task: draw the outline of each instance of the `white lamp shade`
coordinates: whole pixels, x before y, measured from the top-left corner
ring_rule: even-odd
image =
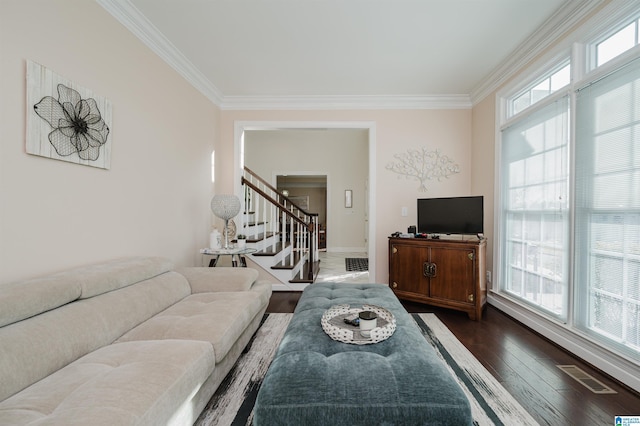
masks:
[[[220,194],[214,196],[211,201],[211,210],[213,211],[214,215],[223,220],[228,220],[236,216],[240,211],[241,203],[238,197],[234,195],[224,194]]]

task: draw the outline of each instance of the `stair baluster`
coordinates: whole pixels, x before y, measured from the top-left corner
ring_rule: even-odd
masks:
[[[293,269],[294,276],[287,282],[292,283],[313,283],[318,270],[318,232],[317,213],[310,213],[303,210],[266,181],[245,166],[245,173],[240,182],[245,186],[245,205],[247,206],[242,225],[243,233],[254,235],[254,242],[261,235],[261,240],[258,249],[263,249],[251,256],[254,260],[260,257],[269,255],[276,261],[269,269]],[[250,215],[253,215],[253,225],[249,227]],[[279,255],[280,250],[285,250]],[[262,265],[266,269],[270,267]],[[284,279],[278,278],[284,283]],[[278,258],[281,262],[277,263]]]

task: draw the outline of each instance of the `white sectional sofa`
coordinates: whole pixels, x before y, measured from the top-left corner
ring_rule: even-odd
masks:
[[[138,257],[115,260],[36,279],[0,285],[0,425],[182,425],[194,422],[259,326],[271,295],[271,283],[257,281],[258,271],[245,268],[185,268],[175,270],[167,259]]]

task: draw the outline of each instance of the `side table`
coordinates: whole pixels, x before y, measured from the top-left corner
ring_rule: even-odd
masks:
[[[204,249],[200,250],[201,254],[212,256],[216,256],[211,258],[209,263],[209,267],[215,267],[217,264],[221,256],[231,256],[232,267],[236,267],[240,266],[243,267],[247,267],[245,255],[253,253],[258,250],[254,248],[232,248],[230,249]]]

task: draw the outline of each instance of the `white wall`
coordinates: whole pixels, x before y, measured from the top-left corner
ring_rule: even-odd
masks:
[[[209,204],[213,191],[210,175],[210,155],[217,139],[219,110],[153,53],[95,2],[55,0],[1,0],[0,5],[0,88],[0,283],[126,255],[160,255],[169,257],[178,264],[193,264],[199,261],[198,248],[206,246],[211,220]],[[32,60],[110,100],[113,106],[111,170],[105,170],[29,155],[25,151],[26,99],[25,60]]]
[[[245,131],[245,165],[270,182],[274,173],[287,172],[294,175],[301,171],[327,175],[327,251],[364,251],[366,242],[365,223],[365,187],[368,176],[368,131],[356,129],[293,130]],[[353,190],[353,208],[345,208],[344,192],[347,188]]]

